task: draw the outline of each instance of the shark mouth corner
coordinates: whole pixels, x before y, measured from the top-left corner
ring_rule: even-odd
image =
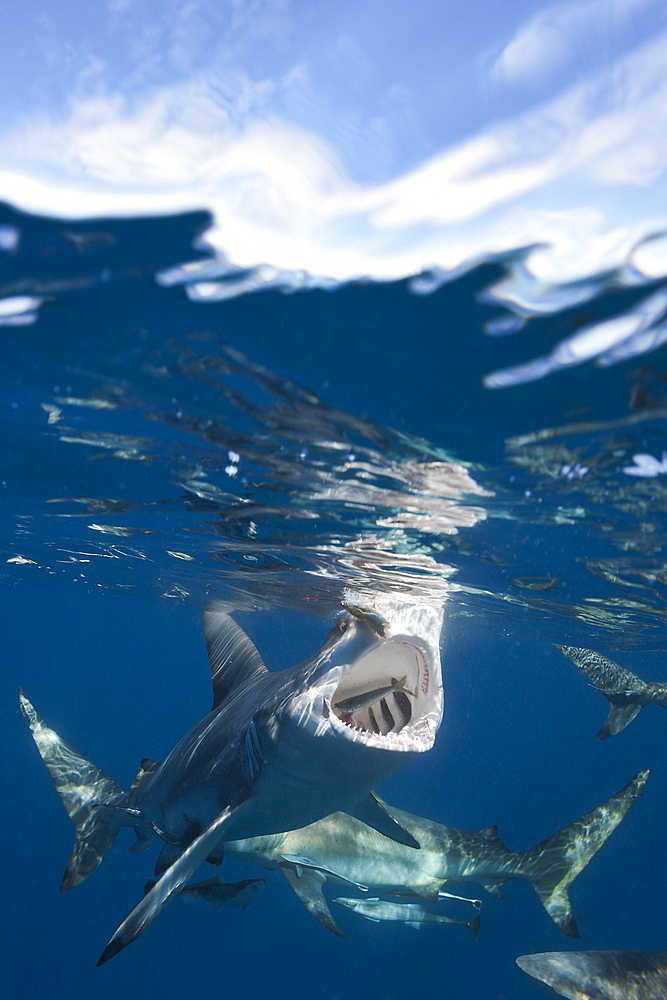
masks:
[[[408,752],[424,752],[432,747],[442,717],[443,695],[439,656],[425,644],[411,636],[396,636],[381,642],[351,665],[338,684],[330,700],[329,724],[336,734],[370,747]]]

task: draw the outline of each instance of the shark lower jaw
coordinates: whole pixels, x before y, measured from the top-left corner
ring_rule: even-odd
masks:
[[[324,716],[328,718],[330,731],[336,736],[363,746],[390,751],[417,753],[429,750],[433,745],[442,714],[443,698],[439,658],[436,662],[429,648],[410,637],[395,637],[381,642],[349,667],[329,697],[324,699]]]

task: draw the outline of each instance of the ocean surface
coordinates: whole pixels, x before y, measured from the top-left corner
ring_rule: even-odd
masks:
[[[118,997],[259,1000],[518,1000],[540,995],[513,963],[522,954],[555,949],[664,949],[667,715],[648,706],[623,734],[596,743],[608,704],[553,643],[597,649],[646,679],[667,681],[667,352],[656,345],[666,285],[615,273],[526,302],[518,293],[524,249],[454,274],[307,289],[268,275],[220,274],[207,286],[206,212],[160,218],[66,222],[24,215],[7,206],[0,209],[0,577],[4,669],[0,701],[4,745],[2,962],[4,994],[27,1000]],[[49,724],[75,748],[127,789],[142,757],[161,759],[210,706],[210,683],[200,617],[208,599],[227,601],[272,670],[290,666],[317,651],[348,590],[429,595],[445,602],[442,655],[447,708],[434,750],[410,762],[378,790],[390,803],[448,825],[474,831],[495,824],[508,847],[525,850],[607,800],[643,768],[652,768],[645,795],[576,880],[570,892],[582,942],[568,939],[554,926],[526,881],[509,882],[498,900],[469,884],[462,891],[484,899],[478,941],[463,927],[375,924],[340,910],[341,940],[314,922],[278,872],[247,910],[222,910],[191,898],[177,898],[140,940],[100,970],[94,964],[111,934],[140,898],[157,850],[127,855],[133,837],[124,830],[99,870],[73,893],[58,894],[74,833],[18,709],[19,684]],[[227,860],[218,872],[227,882],[261,875],[261,870]],[[601,336],[597,351],[574,339],[582,329]],[[604,336],[610,320],[628,333],[625,341]],[[442,912],[470,915],[464,904],[442,904]],[[621,341],[626,354],[604,358]]]

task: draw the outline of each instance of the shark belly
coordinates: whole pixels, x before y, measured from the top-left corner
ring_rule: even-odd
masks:
[[[277,834],[305,827],[337,811],[353,810],[370,795],[371,789],[396,771],[409,755],[363,746],[327,735],[314,739],[288,718],[281,726],[279,735],[264,750],[264,759],[253,783],[251,795],[230,819],[225,831],[225,841]]]

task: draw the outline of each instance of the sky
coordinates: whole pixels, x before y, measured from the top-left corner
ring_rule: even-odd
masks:
[[[27,0],[4,10],[0,136],[0,198],[26,210],[68,218],[148,214],[209,207],[216,220],[207,240],[224,259],[241,268],[267,264],[269,279],[288,272],[293,282],[402,277],[430,268],[448,272],[481,257],[539,244],[528,260],[522,291],[525,301],[542,299],[544,286],[580,280],[628,261],[650,278],[667,274],[667,240],[645,240],[667,230],[667,8],[658,0],[572,0],[551,4],[520,0],[505,5],[487,0],[388,0],[366,4],[304,0]],[[217,283],[210,281],[193,294],[215,299]]]

